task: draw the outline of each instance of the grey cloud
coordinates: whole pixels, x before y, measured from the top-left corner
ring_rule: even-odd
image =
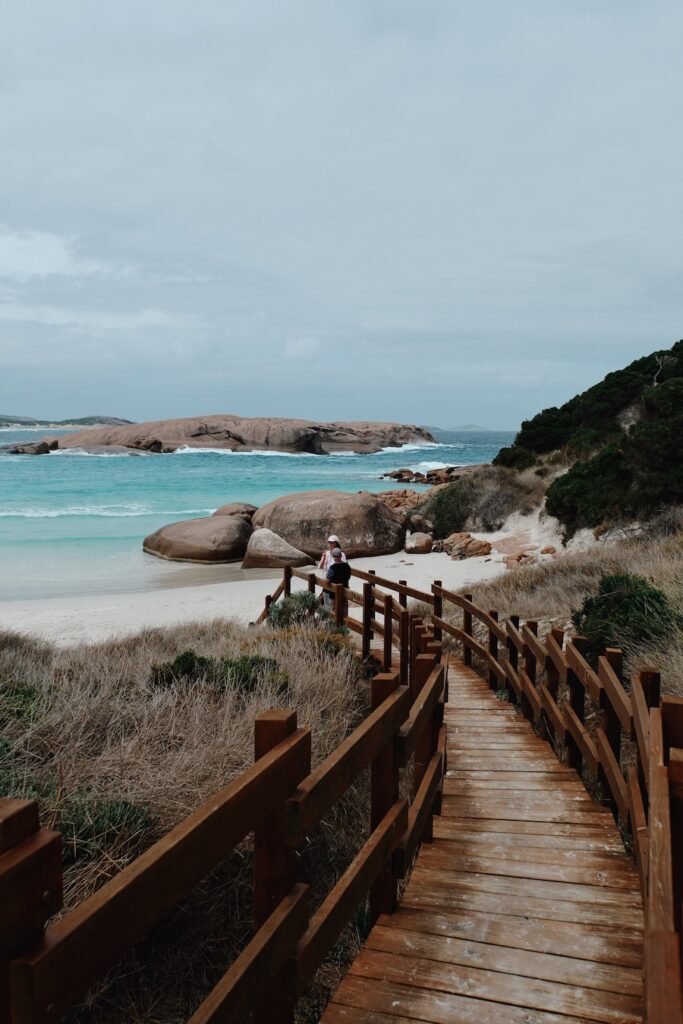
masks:
[[[608,370],[679,337],[683,298],[680,100],[683,81],[679,52],[683,11],[674,3],[540,5],[534,0],[467,5],[435,0],[280,4],[273,2],[119,4],[6,2],[0,53],[0,118],[2,122],[0,273],[0,409],[35,408],[43,364],[61,353],[50,415],[77,413],[83,400],[135,418],[223,409],[256,414],[366,416],[435,421],[471,420],[504,427],[591,384]],[[119,351],[140,362],[139,385],[101,353],[103,333],[127,340]],[[320,367],[333,359],[344,389],[320,391]]]

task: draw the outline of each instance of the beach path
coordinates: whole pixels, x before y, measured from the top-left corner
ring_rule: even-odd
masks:
[[[447,773],[440,816],[434,818],[434,842],[423,844],[397,912],[380,917],[321,1019],[326,1024],[406,1024],[410,1021],[450,1024],[576,1024],[587,1021],[626,1024],[642,1021],[642,972],[643,912],[637,870],[624,850],[611,814],[592,800],[575,771],[562,764],[510,704],[499,701],[480,677],[453,657],[449,661]]]

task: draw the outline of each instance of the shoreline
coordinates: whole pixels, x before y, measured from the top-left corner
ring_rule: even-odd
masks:
[[[174,580],[167,579],[152,589],[128,590],[124,592],[0,601],[0,631],[14,632],[65,646],[83,643],[95,644],[118,637],[126,637],[148,628],[170,627],[191,621],[207,621],[220,618],[233,618],[244,623],[254,621],[263,609],[266,595],[272,593],[282,575],[282,570],[242,570],[238,563],[214,567],[198,566],[179,568]],[[429,591],[432,582],[438,578],[446,589],[459,590],[467,585],[498,577],[507,571],[505,557],[512,546],[533,545],[539,547],[558,540],[553,520],[541,521],[537,513],[530,516],[513,515],[503,530],[492,533],[474,533],[477,538],[491,541],[494,547],[490,555],[454,561],[445,553],[411,555],[402,550],[392,554],[350,560],[353,567],[396,581],[404,579],[415,589]],[[304,582],[293,580],[294,589],[305,589]],[[213,571],[214,581],[206,582],[206,571]]]

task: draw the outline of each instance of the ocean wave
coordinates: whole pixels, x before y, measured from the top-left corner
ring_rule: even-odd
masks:
[[[394,447],[391,446],[382,448],[380,452],[390,454],[439,448],[451,447],[448,445],[436,442],[424,442],[420,443],[410,443]]]
[[[302,452],[283,452],[275,450],[263,450],[233,451],[229,449],[202,447],[193,447],[184,445],[178,448],[171,454],[179,455],[216,454],[223,456],[243,457],[250,456],[292,458],[309,458],[318,459],[321,457],[312,453]]]
[[[438,470],[448,468],[450,464],[437,461],[424,461],[409,467],[412,472],[425,473],[434,470]]]
[[[125,452],[91,452],[76,448],[71,449],[59,449],[49,452],[50,456],[72,457],[103,458],[130,458],[132,454],[135,458],[139,454],[147,454],[149,453]]]
[[[0,518],[27,518],[32,519],[72,517],[91,517],[118,518],[139,517],[152,515],[165,516],[198,515],[196,514],[208,515],[214,512],[216,508],[174,509],[155,509],[150,506],[137,505],[121,506],[114,505],[110,506],[71,506],[60,509],[47,509],[35,508],[12,510],[0,510]]]

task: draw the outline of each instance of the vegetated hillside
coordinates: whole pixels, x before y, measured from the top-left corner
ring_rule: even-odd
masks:
[[[624,369],[607,375],[604,380],[558,408],[550,407],[524,423],[512,446],[502,449],[494,461],[496,465],[524,470],[541,462],[569,460],[571,469],[551,483],[546,498],[546,509],[566,526],[568,536],[580,528],[647,517],[663,508],[683,502],[683,459],[680,452],[683,433],[683,340],[668,350],[662,350],[637,360]]]

